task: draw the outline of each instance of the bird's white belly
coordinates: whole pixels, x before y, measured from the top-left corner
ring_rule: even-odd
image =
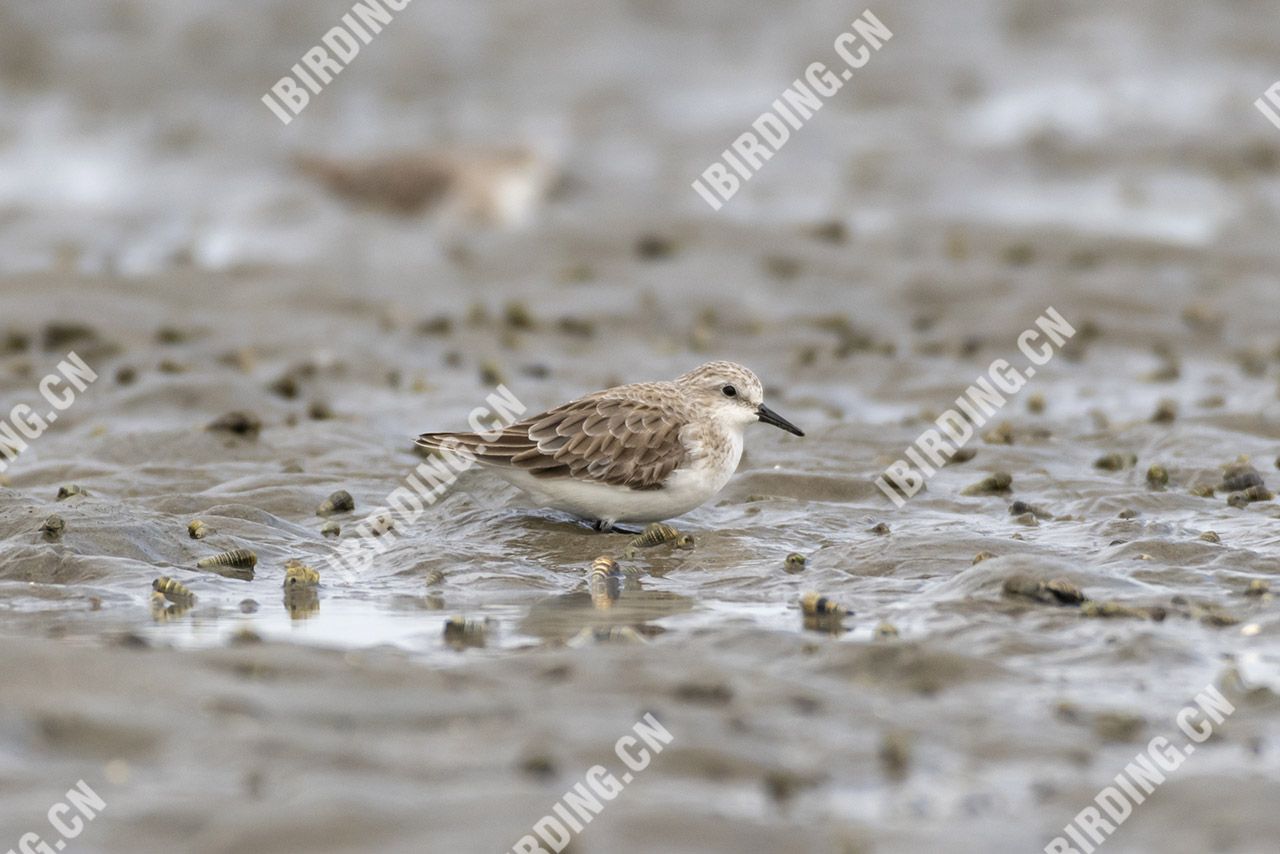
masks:
[[[687,513],[704,503],[722,489],[737,466],[740,453],[718,465],[696,465],[673,472],[662,489],[634,490],[628,487],[564,478],[537,478],[526,472],[512,469],[498,469],[494,471],[545,505],[584,518],[620,522],[636,522],[643,523],[667,519]]]

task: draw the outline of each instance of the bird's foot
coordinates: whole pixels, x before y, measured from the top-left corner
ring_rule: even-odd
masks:
[[[603,533],[615,533],[631,535],[637,535],[641,533],[639,530],[625,526],[618,525],[612,521],[604,520],[592,520],[591,525],[595,531]]]

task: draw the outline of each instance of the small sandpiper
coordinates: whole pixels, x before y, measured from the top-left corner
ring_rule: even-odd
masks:
[[[416,444],[435,451],[468,453],[544,505],[591,521],[598,530],[611,530],[615,523],[645,523],[679,516],[703,504],[722,489],[740,464],[745,426],[758,420],[802,437],[804,432],[764,405],[762,382],[749,369],[731,362],[715,360],[668,382],[637,383],[598,391],[491,433],[427,433],[418,437]]]

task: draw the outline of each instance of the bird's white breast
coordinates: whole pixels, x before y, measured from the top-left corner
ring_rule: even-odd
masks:
[[[743,450],[743,438],[741,429],[701,431],[701,436],[684,437],[688,454],[682,466],[673,471],[661,489],[645,490],[569,478],[537,478],[525,471],[514,469],[497,469],[497,473],[547,506],[585,518],[624,522],[649,522],[672,518],[688,512],[703,504],[722,489],[736,470]]]

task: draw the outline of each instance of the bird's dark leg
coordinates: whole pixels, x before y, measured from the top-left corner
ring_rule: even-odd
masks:
[[[592,520],[590,524],[595,531],[603,533],[614,533],[630,535],[637,535],[643,532],[639,530],[629,526],[617,525],[616,523],[606,520]]]

